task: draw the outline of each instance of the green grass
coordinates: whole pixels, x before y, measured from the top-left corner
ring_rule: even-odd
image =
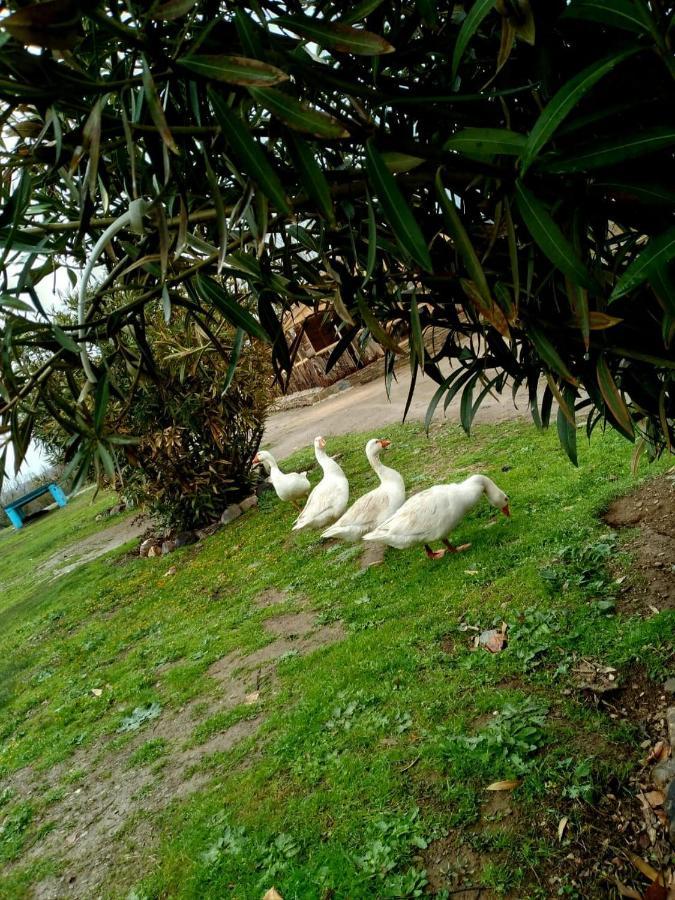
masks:
[[[538,887],[535,870],[564,858],[568,850],[554,838],[560,815],[569,815],[571,831],[583,807],[641,751],[633,733],[565,691],[575,656],[587,656],[625,670],[641,659],[655,679],[666,673],[675,621],[672,613],[626,619],[614,613],[615,586],[606,564],[629,565],[619,541],[597,517],[610,500],[634,485],[629,472],[630,446],[615,434],[597,435],[590,446],[581,441],[579,470],[566,463],[554,434],[510,423],[477,429],[471,441],[452,425],[433,431],[430,442],[419,425],[388,428],[393,446],[387,457],[414,490],[481,469],[509,494],[513,518],[505,520],[484,503],[455,532],[456,541],[473,543],[469,552],[430,563],[420,550],[388,551],[384,565],[361,572],[355,548],[322,545],[315,533],[289,534],[294,511],[265,493],[258,508],[207,540],[160,560],[121,559],[121,550],[51,582],[34,577],[37,566],[61,545],[102,526],[93,517],[112,500],[82,498],[20,533],[0,537],[0,778],[28,765],[45,774],[59,762],[82,769],[82,754],[104,759],[131,738],[123,729],[136,710],[158,704],[163,715],[203,699],[188,745],[193,747],[242,718],[264,711],[266,719],[257,735],[202,763],[212,779],[198,791],[151,816],[160,843],[150,872],[112,873],[107,894],[124,898],[134,882],[136,898],[256,898],[273,883],[285,898],[316,898],[333,889],[335,897],[419,897],[427,884],[422,856],[427,843],[447,835],[482,857],[480,883],[524,897],[549,897],[548,886]],[[219,689],[206,669],[232,650],[253,651],[271,641],[262,623],[280,609],[260,609],[252,602],[267,587],[287,591],[283,612],[308,604],[326,622],[342,620],[347,637],[308,656],[290,655],[279,664],[278,692],[257,705],[211,715],[205,704]],[[22,848],[39,848],[40,806],[27,807],[18,796],[7,796],[0,813],[12,826],[0,833],[0,859],[15,860],[0,895],[22,897],[56,859],[21,864]],[[339,452],[355,497],[373,483],[362,449],[369,434],[329,439],[329,452]],[[517,815],[484,828],[479,816],[488,783],[514,777],[523,782],[510,798]],[[159,777],[171,763],[172,745],[151,738],[131,755],[132,767],[155,766]],[[474,630],[499,626],[504,619],[511,626],[509,648],[497,655],[471,649]],[[313,461],[309,449],[293,456],[288,464],[302,469]],[[665,469],[665,461],[639,473],[649,477]]]

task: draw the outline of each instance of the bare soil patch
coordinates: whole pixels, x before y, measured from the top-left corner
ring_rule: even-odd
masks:
[[[625,614],[653,615],[657,611],[675,608],[675,475],[669,473],[646,483],[629,494],[614,501],[603,517],[605,522],[614,529],[631,528],[637,529],[624,546],[635,558],[628,579],[624,582],[618,604],[619,611]]]
[[[143,535],[151,525],[151,521],[144,516],[135,516],[124,520],[73,543],[55,553],[37,567],[36,571],[38,575],[50,573],[53,578],[58,578],[73,571],[82,565],[95,559]]]
[[[49,790],[55,799],[40,811],[38,825],[45,834],[24,852],[16,867],[46,856],[62,860],[63,873],[43,879],[36,887],[35,896],[45,900],[61,898],[90,898],[98,895],[97,888],[115,868],[117,884],[124,884],[126,872],[129,880],[137,880],[151,863],[154,833],[150,814],[200,789],[215,776],[202,764],[216,753],[224,753],[246,738],[254,736],[265,720],[264,703],[276,684],[276,664],[289,650],[302,655],[343,638],[346,632],[340,623],[319,626],[315,612],[303,611],[267,619],[263,626],[275,638],[266,646],[246,655],[235,651],[214,662],[208,672],[218,687],[210,694],[199,696],[178,710],[167,711],[141,729],[121,748],[111,748],[112,736],[77,752],[72,758],[44,773],[35,773],[30,767],[13,774],[8,781],[17,798],[40,806]],[[212,716],[248,704],[252,714],[196,743],[195,729]],[[134,762],[133,755],[149,741],[165,741],[166,751],[159,759],[145,764]],[[85,773],[73,783],[67,776],[74,772]]]

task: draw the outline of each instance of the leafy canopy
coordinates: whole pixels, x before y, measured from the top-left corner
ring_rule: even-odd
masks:
[[[178,305],[205,330],[216,316],[270,343],[277,380],[286,385],[297,345],[288,347],[281,325],[287,308],[330,298],[344,326],[332,363],[363,328],[385,347],[389,380],[403,336],[410,336],[413,386],[421,371],[440,385],[429,412],[461,391],[461,423],[467,431],[486,392],[525,388],[536,424],[547,425],[555,397],[560,440],[575,462],[577,412],[586,409],[588,429],[605,420],[652,455],[672,446],[675,222],[672,3],[643,0],[476,0],[462,4],[365,0],[347,7],[337,2],[162,0],[153,4],[48,0],[19,7],[3,21],[0,96],[4,102],[0,237],[3,265],[0,425],[22,460],[31,437],[34,403],[56,372],[67,371],[70,392],[60,412],[76,455],[115,451],[81,409],[99,390],[116,353],[142,376],[154,376],[153,348],[145,338],[146,315]],[[61,327],[42,306],[35,288],[59,269],[65,269],[82,293],[81,324]],[[432,328],[442,336],[434,356],[426,352],[422,334]],[[92,298],[80,271],[86,263],[97,276]],[[96,348],[109,341],[113,357]]]

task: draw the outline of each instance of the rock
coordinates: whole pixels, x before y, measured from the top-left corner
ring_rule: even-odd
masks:
[[[666,759],[656,765],[652,770],[651,779],[654,786],[661,790],[665,791],[669,784],[675,781],[675,760],[671,759]]]
[[[158,557],[162,555],[162,551],[159,545],[153,544],[149,549],[147,555],[150,558]]]
[[[675,706],[668,708],[666,714],[667,723],[669,736],[669,742],[671,747],[675,747]]]
[[[212,535],[218,531],[221,527],[220,521],[217,521],[201,529],[197,530],[197,535],[200,540],[204,538]]]
[[[675,779],[671,781],[665,796],[664,805],[664,810],[668,818],[669,824],[669,835],[671,843],[675,846]]]
[[[236,504],[230,504],[225,510],[221,516],[220,520],[221,524],[226,525],[238,518],[242,513],[240,506]]]
[[[146,557],[149,555],[149,551],[151,547],[155,546],[157,542],[154,538],[146,538],[141,544],[139,549],[139,553],[141,557]]]
[[[108,516],[112,516],[116,515],[120,513],[126,509],[126,503],[118,503],[110,508],[108,511]]]
[[[258,497],[254,494],[239,502],[239,506],[242,512],[245,512],[249,509],[258,505]]]
[[[193,531],[184,531],[177,534],[174,539],[175,547],[178,548],[196,543],[198,539],[197,534]]]
[[[171,540],[162,542],[161,549],[162,555],[167,555],[172,552],[176,549],[176,542]]]
[[[675,694],[675,677],[671,677],[666,680],[664,686],[664,690],[668,693]]]

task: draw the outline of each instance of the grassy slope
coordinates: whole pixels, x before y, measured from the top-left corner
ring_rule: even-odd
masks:
[[[534,873],[539,861],[566,852],[552,837],[561,814],[571,815],[572,829],[579,799],[591,799],[607,775],[638,750],[633,734],[564,692],[575,653],[621,667],[643,657],[655,676],[663,674],[673,615],[623,621],[608,610],[613,588],[603,568],[603,553],[614,552],[596,515],[612,497],[630,488],[629,445],[612,433],[580,446],[580,468],[576,471],[563,459],[555,436],[512,423],[479,429],[469,442],[455,426],[435,430],[429,443],[418,425],[387,429],[394,444],[387,461],[401,470],[412,491],[481,468],[510,495],[513,517],[489,526],[494,512],[484,504],[456,531],[456,540],[474,544],[469,553],[430,564],[419,550],[388,552],[385,564],[361,573],[355,548],[323,547],[312,533],[288,537],[293,512],[266,494],[259,508],[200,545],[173,554],[177,575],[166,579],[167,560],[116,559],[121,551],[45,586],[30,575],[70,528],[90,529],[103,497],[92,508],[84,498],[20,534],[0,539],[0,776],[27,764],[46,769],[102,735],[112,734],[133,708],[156,700],[165,710],[217,689],[205,669],[233,648],[256,649],[271,640],[260,624],[272,611],[256,609],[251,601],[268,586],[288,590],[288,609],[301,600],[348,627],[347,639],[304,658],[290,658],[280,663],[280,691],[265,710],[268,717],[259,736],[210,761],[213,784],[154,820],[162,838],[157,867],[136,890],[139,897],[256,897],[274,882],[284,897],[316,897],[331,886],[338,896],[414,896],[423,886],[421,846],[449,832],[493,861],[484,865],[480,883],[515,889],[518,896],[538,896]],[[517,813],[503,827],[475,828],[487,783],[516,776],[524,779],[512,800]],[[361,450],[367,435],[331,439],[328,450],[340,453],[355,496],[373,482]],[[37,837],[28,812],[5,796],[3,813],[16,825],[9,837],[0,833],[0,861],[15,858]],[[473,653],[461,622],[488,628],[504,619],[512,626],[512,642],[503,654]],[[8,895],[18,896],[32,874],[17,869],[4,881]],[[541,573],[563,547],[572,578],[558,577],[562,569]],[[304,467],[312,458],[305,450],[289,462]],[[497,710],[496,727],[486,728],[482,717]],[[444,635],[455,643],[450,654],[440,648]],[[94,698],[89,689],[101,686],[105,697]],[[251,757],[262,736],[265,748]]]

